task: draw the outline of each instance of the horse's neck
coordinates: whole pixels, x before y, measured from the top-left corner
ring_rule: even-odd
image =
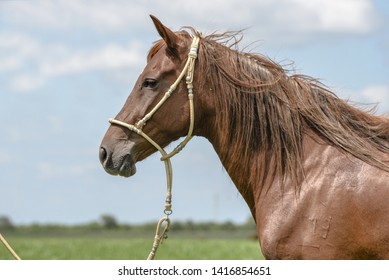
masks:
[[[234,184],[248,205],[254,217],[255,209],[254,188],[256,187],[255,182],[252,182],[250,173],[255,172],[256,166],[245,166],[239,162],[235,161],[232,155],[240,151],[236,151],[237,147],[232,147],[232,146],[227,149],[221,145],[220,140],[219,142],[220,137],[219,133],[223,133],[216,128],[213,130],[209,130],[211,131],[210,135],[204,136],[209,140],[213,146],[222,163],[223,166],[229,175]]]
[[[292,186],[288,178],[285,178],[285,186],[280,185],[278,178],[272,179],[271,177],[271,173],[274,169],[271,162],[267,170],[261,170],[262,166],[259,163],[261,154],[253,153],[248,166],[242,164],[230,156],[240,151],[234,150],[240,148],[231,146],[227,149],[221,145],[219,139],[221,131],[216,128],[208,139],[212,144],[223,165],[236,187],[243,197],[251,210],[255,219],[256,204],[260,204],[260,202],[266,195],[270,189],[275,190],[281,194],[284,191],[297,191],[294,189],[287,189],[290,188],[294,188],[297,186]],[[306,161],[310,162],[314,160],[318,160],[319,154],[329,146],[316,136],[309,135],[305,135],[303,142],[305,148],[303,157],[304,161],[301,166],[304,166]]]

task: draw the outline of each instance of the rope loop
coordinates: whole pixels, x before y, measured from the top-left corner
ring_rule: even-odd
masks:
[[[169,230],[171,224],[170,220],[167,214],[167,216],[161,218],[158,223],[157,225],[156,232],[154,239],[153,245],[147,260],[153,260],[160,244],[162,244],[165,239],[167,239],[167,233]],[[165,227],[163,229],[161,233],[162,224],[165,223],[166,223]]]

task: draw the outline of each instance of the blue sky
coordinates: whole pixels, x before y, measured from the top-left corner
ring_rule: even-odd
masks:
[[[295,72],[319,78],[342,98],[365,103],[379,103],[378,114],[389,112],[389,1],[339,0],[211,1],[187,1],[171,0],[167,6],[166,1],[71,1],[38,1],[0,1],[0,215],[6,215],[16,223],[23,224],[35,222],[76,224],[96,220],[102,214],[113,214],[120,222],[137,223],[156,220],[162,215],[165,192],[164,166],[155,155],[137,165],[138,174],[128,179],[110,176],[103,171],[98,159],[98,147],[108,126],[107,118],[117,115],[144,65],[148,48],[159,38],[148,15],[153,13],[174,30],[190,25],[203,32],[245,29],[243,45],[286,65],[294,62],[293,68]],[[250,215],[246,205],[229,179],[209,143],[202,138],[195,138],[173,161],[173,219],[178,220],[244,222]]]

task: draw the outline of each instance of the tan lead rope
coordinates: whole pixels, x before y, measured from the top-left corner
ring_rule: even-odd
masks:
[[[162,148],[146,134],[141,130],[132,125],[114,119],[110,119],[109,122],[115,124],[122,126],[136,133],[144,138],[151,144],[161,153],[165,166],[167,182],[167,190],[165,208],[164,212],[166,216],[161,218],[157,225],[156,233],[154,239],[153,245],[148,257],[147,260],[153,260],[159,246],[163,241],[163,240],[167,238],[167,233],[169,229],[170,225],[170,221],[169,216],[172,212],[171,208],[172,190],[172,168],[170,159],[164,149]],[[161,227],[164,222],[167,222],[161,234],[160,231]]]
[[[157,225],[156,233],[151,251],[147,259],[148,260],[153,260],[155,256],[157,250],[162,241],[167,238],[167,233],[169,229],[170,225],[170,221],[169,216],[172,212],[171,208],[172,192],[172,168],[170,159],[167,158],[163,160],[165,164],[166,175],[167,181],[167,190],[165,208],[164,212],[166,216],[161,218]],[[119,125],[128,129],[136,133],[144,138],[151,144],[161,153],[162,157],[166,157],[168,155],[163,148],[162,148],[146,134],[144,132],[133,125],[129,124],[113,119],[109,119],[110,123]],[[160,232],[160,228],[165,221],[166,225],[161,234]]]
[[[177,79],[154,108],[139,121],[134,125],[113,119],[109,119],[109,122],[126,128],[136,133],[145,139],[157,149],[162,155],[161,159],[165,164],[167,183],[167,191],[165,208],[164,212],[166,216],[160,219],[158,223],[152,248],[147,260],[153,260],[159,246],[167,236],[170,225],[170,221],[169,216],[172,212],[171,208],[172,190],[172,166],[170,160],[170,158],[181,151],[190,140],[192,137],[194,126],[194,113],[193,90],[193,81],[195,61],[197,57],[198,46],[200,37],[194,36],[190,51],[188,55],[188,59],[182,71]],[[186,73],[186,81],[188,94],[190,121],[188,133],[185,139],[169,154],[160,146],[146,134],[142,130],[142,129],[153,115],[164,103],[174,91]],[[166,224],[161,233],[161,228],[164,223]]]
[[[14,257],[17,260],[21,260],[21,259],[16,253],[6,240],[0,232],[0,239],[5,246],[8,250]]]

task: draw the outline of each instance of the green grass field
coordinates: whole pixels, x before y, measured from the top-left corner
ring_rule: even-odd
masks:
[[[61,237],[14,237],[7,240],[22,259],[37,260],[51,260],[55,259],[66,260],[97,260],[146,259],[152,246],[152,239],[136,238],[77,237],[79,238]],[[224,260],[231,259],[239,259],[248,260],[263,259],[257,241],[242,239],[202,239],[168,238],[159,248],[155,259],[183,259],[191,260],[220,259]],[[8,252],[4,246],[0,243],[0,259],[13,259],[12,255]]]

